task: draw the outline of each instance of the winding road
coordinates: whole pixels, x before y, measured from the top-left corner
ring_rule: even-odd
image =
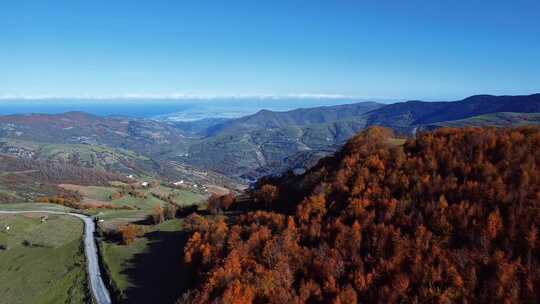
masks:
[[[84,235],[84,245],[87,264],[87,270],[90,283],[90,288],[93,296],[97,304],[110,304],[111,300],[109,292],[106,287],[101,276],[98,260],[98,256],[96,244],[94,237],[95,225],[93,221],[90,217],[81,214],[56,211],[47,211],[37,210],[35,211],[0,211],[0,214],[10,214],[33,213],[41,213],[65,215],[73,216],[82,220],[85,224]]]

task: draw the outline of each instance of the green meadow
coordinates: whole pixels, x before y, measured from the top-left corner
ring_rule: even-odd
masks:
[[[11,215],[0,214],[0,268],[0,303],[12,304],[25,303],[87,303],[91,298],[87,286],[86,268],[84,252],[82,245],[83,223],[79,220],[69,216],[53,215],[47,215],[47,220],[42,222],[39,214]],[[9,231],[5,230],[9,225]]]

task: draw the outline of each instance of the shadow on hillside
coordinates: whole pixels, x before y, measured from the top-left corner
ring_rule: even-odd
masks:
[[[174,303],[193,283],[192,279],[193,277],[192,273],[187,266],[183,265],[182,258],[184,246],[188,238],[188,234],[182,231],[170,232],[157,231],[148,233],[144,236],[149,239],[149,243],[147,251],[136,255],[129,261],[131,265],[136,265],[136,267],[126,269],[122,272],[127,275],[134,287],[127,289],[124,294],[126,300],[122,303]]]

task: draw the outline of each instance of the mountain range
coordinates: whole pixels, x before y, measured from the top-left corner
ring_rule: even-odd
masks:
[[[198,121],[170,121],[117,117],[102,117],[80,112],[70,112],[62,114],[27,114],[0,116],[0,153],[40,160],[68,161],[82,166],[116,171],[127,174],[165,175],[168,179],[213,177],[212,179],[233,184],[231,178],[244,182],[251,181],[268,174],[281,173],[288,169],[302,170],[313,165],[322,157],[334,152],[347,140],[359,131],[373,125],[389,127],[402,137],[410,136],[419,131],[449,126],[453,127],[476,126],[511,126],[527,124],[540,124],[540,94],[518,96],[501,96],[481,95],[473,96],[457,101],[441,102],[411,101],[389,104],[370,102],[299,109],[282,112],[262,110],[254,114],[235,119],[206,119]]]
[[[282,112],[262,110],[255,114],[240,118],[225,121],[209,127],[198,134],[203,138],[190,147],[188,161],[200,167],[215,168],[226,174],[252,180],[267,174],[282,172],[289,168],[304,168],[322,156],[332,153],[347,140],[359,131],[367,127],[375,125],[389,127],[402,136],[409,136],[419,130],[451,126],[457,127],[481,125],[508,126],[527,124],[539,124],[540,102],[540,94],[519,96],[503,96],[477,95],[457,101],[443,102],[410,101],[386,105],[372,102],[367,102],[345,105],[304,109]]]
[[[379,125],[389,127],[396,131],[405,132],[411,132],[413,129],[434,123],[440,123],[464,119],[476,116],[494,113],[503,112],[535,113],[540,112],[540,93],[526,96],[503,96],[481,95],[472,96],[459,101],[449,102],[436,102],[414,101],[392,104],[367,114],[367,125]]]
[[[282,128],[290,126],[300,126],[316,124],[320,124],[351,119],[355,119],[370,111],[380,108],[385,105],[374,102],[361,102],[361,103],[332,106],[327,106],[308,108],[302,108],[284,112],[279,112],[266,110],[262,110],[254,114],[235,119],[228,120],[210,127],[206,131],[206,136],[212,136],[218,134],[244,132],[256,129],[271,129]]]

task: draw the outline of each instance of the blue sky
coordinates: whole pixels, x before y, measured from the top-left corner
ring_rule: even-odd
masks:
[[[168,97],[173,96],[299,96],[310,97],[327,94],[350,96],[406,99],[419,98],[443,99],[458,98],[480,93],[501,94],[526,94],[540,91],[540,1],[415,1],[308,0],[194,1],[129,0],[99,1],[43,1],[5,0],[0,6],[0,97],[84,96],[89,97],[136,96]]]

